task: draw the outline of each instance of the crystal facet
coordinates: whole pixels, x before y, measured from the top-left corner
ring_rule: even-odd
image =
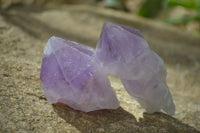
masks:
[[[120,78],[122,82],[129,94],[135,98],[147,111],[151,113],[163,110],[169,114],[174,114],[175,110],[175,106],[173,102],[172,98],[167,85],[166,84],[166,77],[167,73],[161,58],[149,48],[148,44],[142,35],[138,30],[128,27],[122,25],[116,24],[110,22],[106,22],[103,27],[97,46],[95,53],[95,57],[103,68],[106,73],[110,73],[116,75]]]
[[[103,27],[97,46],[96,51],[89,47],[77,44],[77,43],[54,37],[50,38],[44,50],[40,79],[41,79],[44,93],[50,103],[64,103],[75,109],[87,112],[102,109],[115,109],[119,107],[119,103],[114,93],[106,76],[107,73],[113,74],[119,77],[129,94],[135,98],[147,111],[151,113],[163,110],[169,114],[174,114],[175,110],[175,106],[174,104],[166,82],[167,73],[162,60],[158,55],[149,48],[148,44],[140,32],[140,31],[132,28],[110,22],[106,22]]]
[[[44,94],[47,98],[50,103],[63,103],[75,109],[87,112],[102,109],[115,109],[119,107],[119,103],[114,92],[111,87],[108,79],[107,78],[105,73],[101,71],[100,65],[96,61],[94,57],[94,51],[92,48],[77,44],[77,43],[69,41],[59,38],[55,37],[51,37],[48,42],[45,48],[43,57],[40,77]]]

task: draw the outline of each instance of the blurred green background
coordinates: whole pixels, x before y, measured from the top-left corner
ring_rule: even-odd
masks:
[[[20,6],[18,5],[29,6],[50,7],[56,7],[61,6],[65,4],[88,4],[94,6],[98,6],[128,12],[136,15],[153,19],[177,26],[177,27],[181,28],[200,34],[200,0],[83,0],[31,0],[0,0],[1,9],[4,10],[8,10],[6,9],[11,8],[14,6]]]

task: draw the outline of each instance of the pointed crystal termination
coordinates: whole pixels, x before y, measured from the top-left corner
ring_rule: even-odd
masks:
[[[129,94],[135,98],[149,113],[156,112],[163,110],[167,113],[172,115],[175,111],[175,106],[173,102],[172,98],[167,85],[166,84],[166,76],[167,74],[161,58],[149,48],[148,44],[142,35],[138,30],[128,27],[122,25],[116,24],[110,22],[106,22],[103,27],[97,46],[95,54],[95,58],[99,61],[104,69],[105,73],[110,73],[118,76],[121,80]]]
[[[55,37],[51,37],[48,42],[44,50],[40,77],[44,94],[47,98],[50,103],[63,103],[75,109],[87,112],[102,109],[115,109],[119,107],[119,103],[114,92],[111,87],[109,81],[105,75],[100,69],[98,64],[94,59],[94,49],[68,41]]]

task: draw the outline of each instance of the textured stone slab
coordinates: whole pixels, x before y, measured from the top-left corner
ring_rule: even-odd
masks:
[[[100,132],[115,133],[117,132],[122,133],[126,132],[153,133],[157,132],[160,133],[166,132],[171,133],[199,133],[200,127],[200,102],[200,82],[197,80],[200,79],[199,66],[200,61],[199,46],[200,39],[192,34],[177,29],[161,23],[139,18],[133,15],[95,7],[81,6],[67,6],[67,7],[51,9],[46,10],[25,8],[20,7],[16,9],[8,10],[6,15],[0,15],[0,95],[0,132],[11,132],[56,133],[73,132],[71,133]],[[51,106],[44,96],[42,90],[39,77],[43,51],[46,43],[50,36],[55,35],[95,47],[102,25],[106,21],[111,21],[139,28],[149,43],[151,48],[157,52],[165,61],[168,73],[167,80],[168,84],[176,105],[176,111],[173,117],[161,113],[157,113],[150,115],[146,114],[137,102],[127,94],[118,78],[110,77],[112,87],[114,88],[121,104],[121,108],[114,110],[105,110],[86,113],[76,111],[68,107]]]

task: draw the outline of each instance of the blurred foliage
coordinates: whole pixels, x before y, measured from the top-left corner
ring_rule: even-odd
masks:
[[[200,1],[198,0],[168,0],[168,5],[171,6],[182,6],[186,8],[194,9],[198,9],[200,4]]]
[[[142,5],[139,10],[138,13],[139,16],[142,16],[151,18],[156,17],[159,12],[160,12],[163,7],[163,4],[164,0],[143,0]]]
[[[31,5],[42,7],[49,7],[47,8],[56,7],[66,4],[86,4],[98,6],[104,6],[115,9],[123,11],[130,11],[131,8],[135,10],[132,12],[138,11],[137,14],[144,17],[151,18],[155,18],[171,24],[174,24],[180,27],[189,28],[191,29],[190,25],[194,31],[200,31],[200,0],[0,0],[0,6],[1,10],[6,10],[14,6],[33,6]],[[135,4],[127,6],[130,1]],[[177,10],[178,8],[178,14],[177,12],[176,8]],[[183,10],[181,14],[181,12],[182,8]]]
[[[180,6],[191,10],[195,10],[196,12],[196,14],[194,15],[189,16],[185,16],[178,18],[174,19],[166,18],[165,21],[172,24],[182,24],[180,23],[186,24],[190,22],[191,21],[196,21],[200,22],[200,0],[168,0],[168,6],[171,7]]]
[[[168,8],[168,9],[179,6],[183,7],[189,10],[195,10],[196,12],[196,14],[195,15],[191,15],[183,16],[179,18],[165,18],[164,21],[168,23],[175,24],[186,24],[190,22],[191,21],[196,21],[200,22],[200,0],[143,0],[142,4],[138,12],[138,15],[141,16],[145,17],[152,18],[156,17],[164,8]]]
[[[125,5],[125,0],[105,0],[105,6],[108,7],[119,10],[126,11],[128,10]]]

